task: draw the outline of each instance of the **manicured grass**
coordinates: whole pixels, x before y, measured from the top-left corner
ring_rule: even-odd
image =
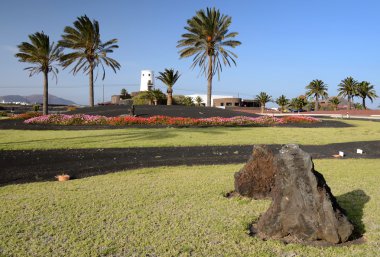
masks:
[[[315,166],[325,177],[334,194],[353,220],[360,225],[366,239],[365,244],[340,247],[316,247],[291,244],[285,245],[276,241],[263,241],[249,236],[247,228],[249,223],[258,218],[269,206],[269,201],[258,201],[241,198],[226,198],[222,195],[233,189],[233,175],[242,165],[180,167],[165,167],[145,169],[93,177],[65,182],[47,182],[5,186],[0,188],[0,255],[32,256],[195,256],[378,256],[380,245],[380,188],[378,184],[380,160],[347,160],[316,160]]]
[[[355,127],[335,128],[297,128],[275,127],[233,128],[181,128],[139,129],[135,128],[127,129],[93,130],[70,131],[66,130],[52,131],[36,131],[4,130],[0,131],[0,149],[8,150],[13,149],[51,149],[74,148],[99,148],[146,147],[183,146],[216,145],[230,145],[275,144],[296,143],[301,144],[320,145],[332,143],[359,141],[371,141],[380,139],[380,122],[350,120],[345,122]]]

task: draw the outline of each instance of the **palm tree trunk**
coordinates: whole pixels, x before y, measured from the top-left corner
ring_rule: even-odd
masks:
[[[266,104],[261,104],[261,113],[264,113],[265,105]]]
[[[45,71],[43,72],[44,76],[44,83],[43,88],[44,86],[43,99],[43,115],[47,115],[48,113],[48,71]]]
[[[89,77],[89,103],[90,107],[94,107],[94,90],[93,73],[93,66],[94,65],[90,64]]]
[[[212,57],[213,56],[209,55],[208,73],[208,79],[207,96],[207,106],[210,107],[211,107],[211,103],[212,87]]]
[[[315,99],[315,111],[318,111],[319,107],[319,104],[318,97],[316,94]]]
[[[351,97],[352,96],[348,95],[348,103],[347,110],[351,110]]]
[[[367,109],[366,106],[365,101],[365,97],[363,97],[362,100],[362,104],[364,109],[366,110]]]
[[[167,101],[167,105],[172,105],[172,90],[167,89],[169,90],[167,90],[168,96]]]

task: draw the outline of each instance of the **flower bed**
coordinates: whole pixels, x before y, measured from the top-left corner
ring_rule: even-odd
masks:
[[[31,118],[23,121],[28,124],[42,124],[65,125],[108,125],[115,126],[138,125],[158,125],[178,127],[199,126],[269,126],[290,123],[311,123],[320,122],[320,120],[311,117],[299,116],[289,116],[281,118],[269,116],[254,117],[238,116],[230,118],[213,117],[209,118],[187,118],[179,117],[155,116],[146,118],[142,117],[123,116],[117,117],[111,117],[88,115],[81,114],[75,115],[53,114],[51,115],[47,115]]]
[[[19,119],[24,119],[24,120],[36,117],[38,117],[42,116],[42,114],[38,112],[28,112],[20,114],[15,114],[10,117],[10,119],[18,120]]]
[[[308,116],[285,116],[282,118],[284,121],[284,123],[311,123],[320,122],[320,120],[316,118]]]

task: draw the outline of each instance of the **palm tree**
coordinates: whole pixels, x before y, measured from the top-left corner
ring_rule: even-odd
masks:
[[[285,107],[289,104],[289,99],[286,98],[286,96],[282,95],[281,96],[277,98],[275,102],[281,107],[281,112],[284,112]]]
[[[65,54],[61,57],[61,65],[65,68],[76,62],[71,71],[75,76],[80,70],[89,75],[89,104],[92,108],[94,105],[94,81],[93,74],[95,69],[100,65],[103,71],[103,75],[102,79],[104,80],[105,74],[104,64],[112,68],[116,74],[116,69],[120,69],[120,64],[115,60],[107,56],[108,53],[112,53],[114,48],[118,48],[117,39],[113,39],[103,43],[100,38],[99,25],[98,21],[94,20],[92,21],[86,16],[81,16],[73,23],[74,27],[67,26],[64,30],[64,34],[62,36],[62,40],[58,41],[60,46],[73,50],[72,52]]]
[[[236,32],[229,32],[228,29],[232,21],[231,17],[221,14],[220,11],[214,8],[208,8],[205,10],[201,10],[197,11],[195,16],[188,20],[185,28],[188,32],[182,35],[183,39],[178,41],[177,48],[182,48],[179,52],[181,58],[193,56],[194,54],[192,68],[199,66],[201,70],[201,73],[207,76],[208,83],[207,92],[207,106],[211,106],[212,84],[213,76],[218,72],[218,79],[220,79],[220,73],[222,70],[222,61],[224,65],[231,66],[231,62],[236,65],[234,58],[238,58],[236,54],[226,48],[230,47],[234,48],[242,43],[232,39],[239,34]]]
[[[271,102],[272,100],[271,96],[264,92],[260,92],[259,95],[256,95],[256,100],[260,102],[261,109],[261,113],[263,113],[265,109],[265,106],[267,102]]]
[[[304,96],[302,95],[296,98],[292,98],[289,105],[295,110],[301,111],[299,110],[302,110],[308,103],[307,98]]]
[[[335,111],[336,111],[338,106],[340,102],[340,99],[338,97],[334,96],[335,97],[331,97],[329,100],[329,102],[332,106],[334,110]]]
[[[41,72],[42,72],[44,77],[43,88],[43,113],[44,115],[48,114],[48,74],[51,72],[56,80],[57,82],[57,77],[58,69],[54,66],[57,61],[59,61],[61,54],[61,50],[58,45],[53,42],[50,43],[49,36],[41,32],[37,32],[34,34],[29,35],[30,43],[26,42],[22,42],[18,47],[19,51],[15,56],[19,59],[20,62],[27,62],[34,66],[31,66],[24,69],[30,72],[29,76],[32,76]]]
[[[365,102],[365,99],[368,97],[373,103],[373,99],[377,98],[376,92],[374,89],[374,85],[371,85],[371,83],[366,81],[362,81],[362,82],[358,84],[357,91],[357,95],[362,98],[362,105],[364,109],[367,109]]]
[[[317,111],[318,111],[319,107],[319,98],[326,99],[328,96],[327,89],[327,85],[321,80],[316,79],[312,81],[306,86],[307,92],[306,90],[306,95],[307,97],[311,96],[315,97],[315,106],[314,110]]]
[[[163,72],[159,72],[160,76],[157,77],[157,80],[158,79],[164,83],[167,87],[167,95],[168,93],[167,100],[167,105],[172,105],[172,99],[173,87],[181,75],[180,75],[178,71],[174,71],[174,69],[165,69],[165,71]]]
[[[201,106],[202,101],[203,101],[202,97],[198,96],[195,98],[195,102],[196,102],[198,106]]]
[[[338,96],[342,96],[345,97],[347,96],[348,101],[347,110],[350,110],[353,97],[357,94],[357,88],[358,82],[354,79],[352,77],[348,77],[341,81],[341,83],[337,86],[339,86],[338,91],[339,92]]]

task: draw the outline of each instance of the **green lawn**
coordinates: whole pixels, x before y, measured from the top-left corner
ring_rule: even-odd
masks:
[[[134,128],[126,129],[67,131],[69,130],[51,131],[38,131],[0,130],[0,149],[8,150],[13,149],[45,149],[80,148],[101,148],[124,147],[141,147],[188,146],[211,145],[227,145],[278,144],[292,143],[318,145],[343,142],[380,140],[380,123],[369,121],[356,121],[350,120],[345,122],[355,127],[337,128],[296,128],[274,127],[234,128],[173,128],[151,129],[138,129]]]
[[[233,175],[242,165],[179,167],[162,167],[123,172],[64,182],[45,182],[0,187],[0,256],[177,256],[369,256],[377,256],[380,248],[380,188],[378,184],[380,160],[347,160],[315,160],[316,169],[323,173],[336,198],[348,212],[349,216],[365,230],[366,244],[340,247],[328,247],[324,248],[292,244],[286,245],[276,241],[263,241],[249,236],[247,226],[269,207],[270,201],[258,201],[241,198],[227,199],[222,195],[233,189]]]

